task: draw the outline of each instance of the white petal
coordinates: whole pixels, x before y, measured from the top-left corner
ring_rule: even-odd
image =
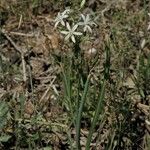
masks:
[[[74,43],[76,42],[75,39],[75,38],[72,34],[71,38]]]
[[[84,22],[79,22],[78,25],[84,25]]]
[[[71,28],[68,22],[66,24],[68,30],[69,30],[70,32]]]
[[[56,19],[60,19],[61,18],[61,14],[59,13],[56,18]]]
[[[78,25],[79,24],[77,24],[73,26],[72,31],[75,31],[77,29]]]
[[[141,43],[141,48],[143,49],[146,43],[146,40],[144,38]]]
[[[92,21],[88,24],[97,26],[95,22]]]
[[[67,9],[63,12],[62,13],[64,16],[67,12],[69,14],[71,10],[70,8],[65,8]]]
[[[92,33],[92,30],[90,26],[87,26],[88,31],[91,33]]]
[[[68,15],[64,15],[61,17],[66,18],[68,17]]]
[[[150,125],[150,121],[149,120],[145,120],[145,122],[149,127]]]
[[[57,22],[58,20],[59,19],[55,18],[54,22]]]
[[[87,14],[85,22],[89,22],[90,21],[90,17],[89,14]]]
[[[60,22],[56,22],[54,26],[54,28],[58,28],[57,27],[59,23]]]
[[[74,35],[82,35],[82,33],[80,32],[73,32]]]
[[[83,28],[84,32],[86,32],[87,28],[87,26],[84,26],[84,30]]]
[[[61,25],[65,26],[65,23],[62,19],[61,24]]]
[[[68,40],[70,38],[70,34],[68,34],[65,38],[65,40]]]
[[[84,21],[85,19],[85,17],[82,13],[81,16]]]
[[[61,33],[66,35],[67,34],[70,32],[66,31],[60,31]]]

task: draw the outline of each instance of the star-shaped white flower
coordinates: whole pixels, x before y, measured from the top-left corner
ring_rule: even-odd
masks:
[[[78,24],[75,25],[71,28],[68,22],[66,24],[68,31],[61,31],[61,33],[66,35],[65,40],[68,40],[70,37],[71,39],[75,44],[76,40],[75,42],[75,36],[73,35],[82,35],[82,33],[80,32],[75,32],[76,28],[77,30]]]
[[[59,11],[58,14],[54,21],[55,22],[55,26],[53,27],[57,28],[58,24],[61,23],[61,25],[65,26],[65,24],[64,19],[68,18],[68,14],[65,13],[67,12],[60,13]]]
[[[93,22],[95,21],[92,21],[89,14],[88,13],[85,17],[82,13],[81,15],[83,22],[79,22],[78,25],[80,25],[84,26],[84,30],[83,28],[84,32],[88,32],[88,30],[91,34],[92,32],[91,26],[96,25],[97,24]]]

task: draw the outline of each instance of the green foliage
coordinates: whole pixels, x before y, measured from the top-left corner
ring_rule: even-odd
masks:
[[[140,50],[140,42],[145,36],[148,40],[149,33],[146,29],[148,21],[146,16],[149,5],[146,0],[142,1],[138,0],[126,4],[122,1],[112,1],[115,3],[107,3],[107,1],[68,0],[64,1],[54,0],[19,0],[8,3],[6,0],[1,0],[6,3],[4,9],[7,13],[3,13],[0,21],[4,21],[4,28],[8,29],[8,34],[23,51],[27,45],[30,54],[26,53],[24,57],[26,72],[23,72],[27,78],[27,82],[22,80],[22,62],[16,63],[11,62],[11,54],[15,49],[6,38],[0,35],[0,48],[3,48],[0,52],[0,93],[0,97],[2,95],[0,103],[0,149],[6,149],[5,145],[10,144],[9,149],[38,149],[45,150],[60,149],[81,150],[83,146],[86,150],[93,149],[118,150],[123,149],[141,149],[150,150],[150,137],[147,131],[145,119],[149,117],[144,114],[145,110],[143,111],[137,107],[135,103],[140,103],[149,107],[150,84],[150,57],[148,49],[149,44],[147,40],[144,48]],[[52,33],[57,31],[49,29],[56,23],[53,19],[57,12],[64,13],[68,8],[74,10],[70,12],[70,18],[65,17],[64,20],[69,22],[68,28],[66,33],[65,26],[62,27],[63,33],[69,38],[73,38],[73,31],[68,29],[78,23],[79,28],[76,30],[84,35],[76,36],[75,43],[68,41],[64,42],[60,36],[60,55],[54,54],[55,56],[52,62],[48,63],[50,56],[44,55],[45,50],[51,50],[55,41]],[[40,43],[40,39],[44,41],[40,47],[41,51],[37,54],[34,46],[35,42],[25,45],[30,39],[27,32],[32,32],[36,35],[37,32],[39,37],[32,37],[31,41],[38,38]],[[36,58],[43,62],[44,71],[40,74],[34,75],[34,69],[38,68],[36,65],[30,68],[30,59],[36,60]],[[91,18],[97,14],[100,19],[97,27],[89,26],[93,23],[87,14],[92,14]],[[129,86],[128,79],[133,79],[134,86]],[[56,77],[54,82],[49,85],[52,76]],[[96,53],[91,53],[88,49],[95,49]],[[89,28],[90,33],[82,31]],[[96,148],[99,143],[102,148]],[[30,92],[30,85],[32,85],[32,92]],[[38,100],[43,98],[41,104]],[[5,24],[7,21],[12,24]],[[58,18],[58,22],[63,21]],[[28,104],[28,99],[32,105]],[[61,24],[68,25],[65,22]],[[58,93],[56,97],[54,93]],[[23,36],[18,34],[23,33]],[[55,54],[55,49],[52,48]]]
[[[98,121],[100,113],[104,112],[103,111],[104,105],[103,106],[105,94],[106,82],[109,78],[110,62],[110,46],[107,46],[108,43],[107,42],[105,51],[106,55],[104,67],[104,76],[103,83],[102,83],[98,100],[97,105],[94,116],[92,121],[90,131],[89,129],[89,134],[87,140],[86,146],[86,150],[90,150],[90,144],[92,139],[92,135],[94,132],[94,131],[96,124]]]
[[[6,134],[2,134],[0,137],[0,142],[8,142],[8,141],[11,137],[11,136]]]
[[[80,137],[81,123],[82,116],[83,112],[83,108],[85,104],[86,98],[88,92],[90,79],[90,75],[89,75],[85,84],[84,89],[83,95],[81,99],[81,101],[79,105],[79,109],[77,108],[78,109],[77,113],[76,117],[77,115],[77,117],[76,121],[77,119],[76,124],[76,132],[77,144],[77,148],[80,149],[81,149],[80,142]]]
[[[150,79],[150,55],[146,56],[148,57],[146,59],[142,54],[139,59],[139,64],[138,73],[138,77],[136,81],[137,86],[140,96],[141,94],[142,99],[146,99],[144,100],[148,99],[146,98],[150,93],[150,85],[149,87]]]
[[[80,8],[83,8],[86,2],[86,0],[82,0],[80,4]]]
[[[7,118],[9,109],[7,103],[2,101],[1,103],[0,101],[0,129],[4,129],[3,128],[7,121]]]

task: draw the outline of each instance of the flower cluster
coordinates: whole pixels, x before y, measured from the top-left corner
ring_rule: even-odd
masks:
[[[55,23],[54,27],[57,28],[58,25],[60,24],[68,30],[64,31],[64,30],[60,32],[65,35],[66,35],[65,40],[71,39],[73,43],[74,42],[75,43],[76,42],[75,37],[76,36],[80,36],[84,33],[76,31],[80,25],[80,29],[82,29],[81,31],[88,33],[92,33],[92,28],[91,28],[94,24],[96,27],[96,23],[94,23],[90,17],[90,14],[87,14],[86,16],[82,14],[81,13],[80,21],[75,24],[74,21],[72,25],[69,24],[69,14],[72,12],[69,8],[67,9],[63,12],[61,14],[60,11],[54,21]],[[83,30],[82,28],[83,26]]]

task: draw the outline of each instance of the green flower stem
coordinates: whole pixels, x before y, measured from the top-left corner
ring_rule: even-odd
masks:
[[[83,94],[80,105],[79,109],[77,113],[76,129],[76,139],[77,149],[80,150],[81,149],[80,140],[80,134],[81,122],[82,116],[83,108],[86,98],[88,90],[90,78],[90,75],[89,75],[85,84],[85,86]]]
[[[90,145],[91,141],[95,126],[96,126],[97,121],[99,117],[100,112],[102,109],[102,104],[104,97],[105,92],[106,80],[104,80],[103,83],[101,90],[101,94],[100,95],[99,100],[95,113],[92,123],[92,125],[90,129],[87,141],[86,146],[86,150],[89,150],[90,149]]]
[[[106,45],[106,50],[105,48],[106,52],[106,58],[104,66],[104,77],[102,85],[100,92],[99,100],[97,106],[94,116],[94,117],[92,121],[92,123],[89,133],[87,140],[86,146],[85,150],[90,150],[90,145],[92,138],[93,133],[97,122],[99,118],[99,114],[102,112],[102,108],[104,99],[106,84],[106,82],[109,78],[110,62],[110,50],[109,46]]]

